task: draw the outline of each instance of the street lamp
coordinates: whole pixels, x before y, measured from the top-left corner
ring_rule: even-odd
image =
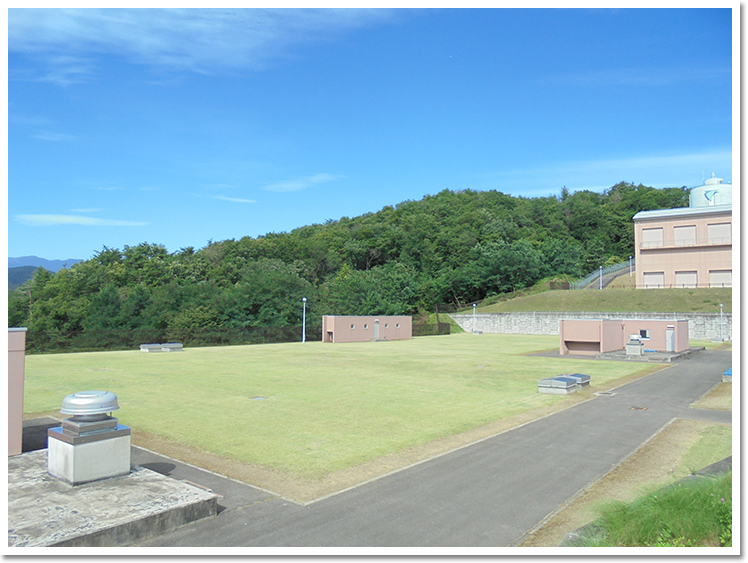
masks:
[[[724,334],[723,313],[723,308],[724,304],[720,302],[720,319],[721,337],[720,341],[724,342]]]
[[[305,333],[306,311],[306,305],[307,299],[305,296],[303,299],[302,297],[303,307],[303,313],[302,334],[302,343],[306,342],[305,341]]]
[[[599,268],[599,279],[600,277],[599,285],[600,290],[604,289],[603,288],[603,268],[601,265]]]
[[[632,256],[629,256],[630,274],[630,278],[632,275]]]
[[[476,332],[477,328],[476,317],[476,308],[477,304],[475,303],[473,303],[473,332]]]

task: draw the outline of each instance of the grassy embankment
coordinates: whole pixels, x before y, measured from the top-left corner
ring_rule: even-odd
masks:
[[[536,312],[570,311],[577,312],[641,312],[664,313],[678,312],[685,313],[720,313],[719,304],[723,303],[723,312],[728,314],[732,312],[732,290],[719,288],[674,289],[650,290],[634,290],[632,277],[623,276],[618,278],[608,287],[602,290],[550,290],[550,280],[543,281],[530,288],[485,299],[476,309],[477,313]],[[440,317],[441,322],[451,322],[453,333],[463,332],[461,328],[443,313]],[[472,313],[472,305],[460,311],[460,313]],[[435,315],[431,314],[428,322],[435,322]]]
[[[732,547],[732,474],[728,473],[720,478],[681,483],[648,494],[630,503],[612,502],[604,506],[600,519],[595,523],[599,528],[596,534],[584,542],[583,547]]]
[[[483,302],[478,308],[478,312],[486,313],[495,312],[574,311],[651,312],[720,313],[720,303],[724,304],[723,313],[732,313],[732,288],[711,288],[636,290],[633,286],[633,278],[623,276],[618,278],[608,287],[602,290],[549,290],[550,281],[542,282],[531,288],[502,296],[497,296]]]

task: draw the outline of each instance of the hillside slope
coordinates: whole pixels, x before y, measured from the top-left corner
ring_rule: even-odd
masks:
[[[488,305],[477,307],[477,312],[482,313],[549,311],[632,312],[647,312],[720,313],[720,303],[724,304],[723,313],[732,313],[732,290],[728,288],[695,288],[693,289],[670,289],[648,290],[618,289],[590,290],[552,290],[506,300]]]
[[[30,266],[9,267],[8,272],[8,281],[9,289],[15,289],[33,277],[33,275],[37,268],[37,266]]]

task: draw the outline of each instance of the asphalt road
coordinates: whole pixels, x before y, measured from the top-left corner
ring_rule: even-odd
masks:
[[[610,471],[676,417],[688,414],[688,406],[721,381],[723,372],[732,365],[731,352],[703,351],[678,361],[673,366],[614,390],[612,395],[600,396],[548,417],[304,506],[255,488],[134,447],[133,463],[203,485],[224,496],[218,516],[194,523],[148,541],[144,546],[269,547],[504,547],[518,545],[527,533],[579,492]]]

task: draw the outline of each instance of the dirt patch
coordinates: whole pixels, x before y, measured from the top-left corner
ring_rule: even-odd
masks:
[[[732,411],[732,394],[733,390],[731,382],[722,382],[708,394],[692,405],[693,408],[711,410]]]

